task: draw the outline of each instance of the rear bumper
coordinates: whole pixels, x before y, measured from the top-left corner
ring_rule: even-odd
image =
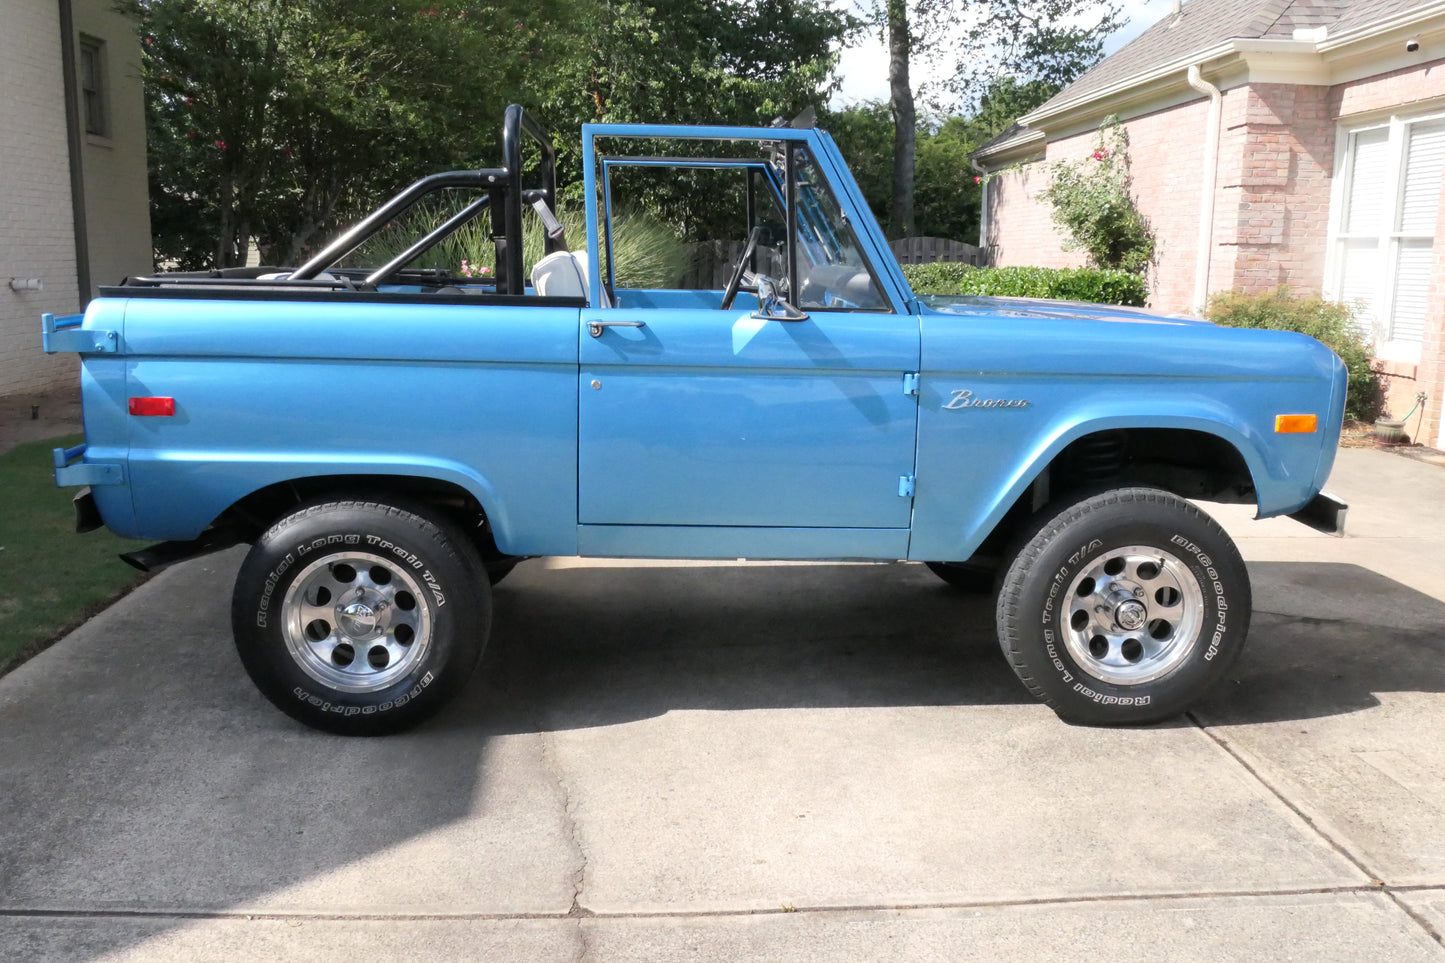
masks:
[[[1324,533],[1343,536],[1344,532],[1348,505],[1338,498],[1325,492],[1320,492],[1312,500],[1299,510],[1290,514],[1290,517],[1308,526]]]

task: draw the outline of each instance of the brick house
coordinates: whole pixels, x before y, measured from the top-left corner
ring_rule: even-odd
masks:
[[[40,349],[40,313],[70,314],[80,310],[100,286],[152,269],[139,39],[131,22],[112,10],[111,0],[7,0],[5,28],[0,34],[0,288],[0,400],[22,398],[78,384],[75,356],[45,356]]]
[[[1427,445],[1445,446],[1441,414],[1445,391],[1445,1],[1428,0],[1190,0],[973,155],[979,169],[1004,172],[986,184],[982,241],[995,265],[1073,266],[1084,262],[1079,252],[1064,252],[1048,206],[1033,196],[1047,183],[1043,163],[1083,158],[1093,151],[1100,121],[1115,114],[1127,130],[1135,199],[1157,234],[1157,264],[1150,277],[1153,306],[1168,311],[1200,311],[1212,293],[1225,290],[1266,291],[1281,285],[1355,303],[1360,324],[1373,341],[1387,383],[1389,412],[1402,417],[1422,391],[1429,396],[1419,430],[1412,415],[1409,432]]]

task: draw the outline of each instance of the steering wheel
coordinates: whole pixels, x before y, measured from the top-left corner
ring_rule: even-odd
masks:
[[[742,284],[744,276],[747,272],[747,267],[756,248],[763,235],[763,225],[757,225],[751,231],[746,245],[725,289],[721,304],[721,310],[730,310],[737,295],[740,290],[756,291],[755,287],[744,288]]]

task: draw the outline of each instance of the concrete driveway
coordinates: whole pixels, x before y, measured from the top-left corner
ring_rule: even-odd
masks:
[[[1216,512],[1240,541],[1256,587],[1250,645],[1227,685],[1187,720],[1123,732],[1069,727],[1028,699],[998,653],[987,604],[952,592],[920,566],[526,562],[497,591],[494,643],[466,696],[417,732],[381,740],[345,740],[305,730],[269,706],[249,684],[231,648],[227,606],[238,550],[168,571],[0,683],[0,959],[697,960],[1445,960],[1445,470],[1372,450],[1343,450],[1331,487],[1352,503],[1349,538],[1322,537],[1289,520],[1251,521],[1245,511]]]

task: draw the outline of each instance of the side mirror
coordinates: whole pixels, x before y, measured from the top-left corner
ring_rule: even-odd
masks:
[[[776,281],[765,275],[757,275],[756,284],[759,308],[750,315],[753,319],[786,321],[791,322],[809,320],[809,315],[791,304],[779,294]]]

